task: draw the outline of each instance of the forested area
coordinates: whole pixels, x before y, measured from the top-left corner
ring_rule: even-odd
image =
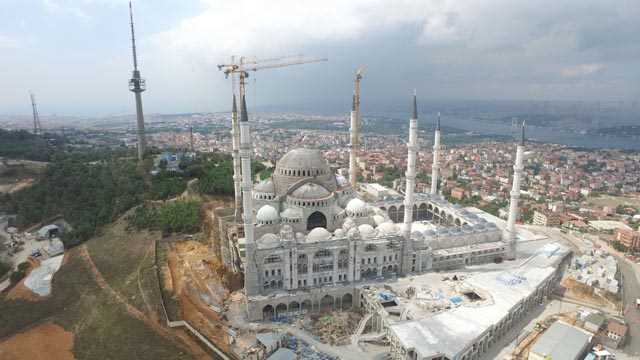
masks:
[[[158,206],[150,205],[139,206],[129,218],[129,222],[138,229],[146,229],[161,230],[165,233],[193,233],[199,231],[201,222],[200,213],[200,202],[196,201],[171,201]]]
[[[74,229],[64,235],[63,240],[67,247],[75,245],[93,236],[100,227],[113,221],[128,210],[144,203],[144,200],[165,200],[173,198],[186,190],[188,181],[195,178],[199,180],[193,190],[208,195],[233,195],[233,169],[231,157],[222,153],[200,154],[196,159],[184,159],[179,165],[179,171],[169,171],[162,167],[154,177],[150,175],[153,161],[151,156],[146,159],[143,165],[138,165],[131,149],[124,148],[110,149],[68,149],[61,149],[47,158],[49,162],[45,171],[32,186],[0,198],[4,212],[17,215],[15,225],[23,228],[61,215]],[[198,202],[172,202],[159,207],[142,206],[138,208],[133,219],[135,227],[159,229],[168,232],[193,232],[199,229],[200,219]],[[11,139],[31,139],[34,135],[24,132],[12,132]],[[254,161],[252,172],[256,174],[266,169],[261,163]],[[0,148],[5,150],[11,147],[2,142]]]
[[[38,136],[24,130],[11,131],[0,129],[0,157],[5,157],[15,159],[21,159],[37,161],[49,161],[56,148],[49,146],[48,138],[59,147],[62,143],[62,139],[52,134],[45,134],[45,136]]]
[[[99,226],[110,222],[125,211],[142,202],[144,191],[144,180],[137,170],[135,161],[114,157],[107,160],[87,162],[84,156],[71,154],[60,154],[53,157],[44,174],[34,185],[8,196],[9,212],[17,215],[16,226],[24,226],[40,222],[57,215],[61,215],[73,226],[73,231],[66,233],[63,240],[67,246],[74,245],[91,237]]]

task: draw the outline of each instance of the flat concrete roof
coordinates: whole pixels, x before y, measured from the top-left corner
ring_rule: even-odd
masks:
[[[539,285],[555,271],[559,263],[569,252],[568,248],[556,243],[550,243],[543,246],[531,256],[512,263],[503,264],[503,269],[499,270],[471,273],[466,273],[467,277],[459,286],[463,288],[473,289],[487,299],[477,302],[467,302],[450,310],[433,315],[426,311],[408,316],[414,320],[401,321],[390,326],[390,331],[395,334],[404,348],[413,349],[422,357],[440,354],[453,358],[484,334],[489,328],[499,323],[509,313],[512,308],[535,291]]]
[[[585,330],[575,327],[561,321],[557,321],[550,326],[537,340],[531,349],[531,352],[552,359],[562,359],[571,360],[578,359],[580,355],[584,352],[585,348],[591,341],[593,335]]]

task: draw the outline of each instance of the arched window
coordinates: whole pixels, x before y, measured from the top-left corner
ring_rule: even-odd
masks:
[[[281,257],[280,256],[275,254],[271,254],[264,259],[264,264],[278,263],[282,261]]]
[[[332,257],[332,253],[330,250],[326,249],[320,249],[322,250],[318,250],[314,255],[314,258],[319,258]]]
[[[306,254],[299,254],[298,257],[297,268],[298,274],[306,274],[308,271],[308,258]]]
[[[349,255],[347,250],[345,249],[341,249],[338,256],[338,268],[340,269],[344,269],[348,268]]]

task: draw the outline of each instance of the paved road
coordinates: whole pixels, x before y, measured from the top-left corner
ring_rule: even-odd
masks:
[[[627,341],[627,345],[622,349],[626,354],[631,355],[637,358],[640,358],[640,310],[635,308],[635,302],[637,298],[640,298],[640,290],[639,277],[632,265],[630,264],[624,259],[618,257],[618,262],[622,276],[624,291],[624,317],[629,326],[629,333],[630,337]]]

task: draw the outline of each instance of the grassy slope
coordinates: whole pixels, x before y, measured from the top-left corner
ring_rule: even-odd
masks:
[[[145,311],[145,303],[138,286],[138,277],[140,268],[140,278],[147,301],[157,303],[157,296],[152,293],[155,289],[143,285],[155,283],[146,280],[151,275],[155,281],[155,270],[151,268],[154,258],[153,240],[162,238],[159,231],[127,231],[127,221],[122,218],[103,228],[99,236],[86,244],[88,250],[95,264],[111,287],[125,297],[127,301],[140,310]]]
[[[140,321],[128,315],[123,306],[112,301],[106,292],[98,287],[83,259],[71,250],[71,256],[54,278],[53,287],[53,295],[45,301],[34,303],[23,301],[9,301],[4,298],[0,299],[0,338],[10,335],[35,322],[47,319],[52,320],[75,334],[75,339],[73,351],[77,359],[189,359],[193,358],[170,341],[159,335]],[[128,267],[127,263],[122,267]]]

